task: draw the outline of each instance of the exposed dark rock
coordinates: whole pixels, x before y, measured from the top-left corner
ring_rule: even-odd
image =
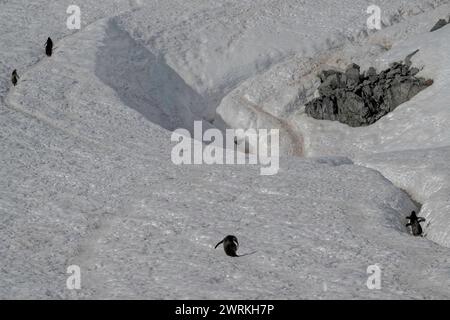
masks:
[[[334,90],[339,87],[339,81],[338,76],[337,74],[333,74],[329,76],[325,80],[319,87],[318,89],[320,94],[326,96],[331,95],[333,90]]]
[[[410,54],[406,56],[405,60],[405,64],[409,69],[412,65],[412,63],[411,58],[420,50],[418,49],[416,50]]]
[[[360,66],[359,66],[355,64],[352,64],[348,66],[345,72],[346,79],[346,83],[348,87],[356,86],[359,83],[360,79]]]
[[[443,27],[449,23],[450,23],[450,21],[448,22],[444,19],[440,19],[433,27],[430,31],[431,32],[435,31]]]
[[[421,71],[417,68],[414,67],[410,69],[410,75],[414,76]]]
[[[338,71],[330,70],[326,70],[324,71],[320,74],[320,78],[322,82],[330,76],[334,74],[339,74],[339,72]]]
[[[320,75],[321,83],[318,89],[320,97],[308,102],[305,109],[307,114],[317,119],[339,121],[353,127],[369,125],[375,122],[401,104],[409,100],[422,90],[433,84],[433,80],[428,80],[414,76],[421,70],[417,68],[411,68],[411,58],[418,50],[406,57],[405,62],[396,62],[391,64],[389,68],[379,73],[372,67],[361,74],[359,65],[353,64],[349,65],[344,73],[332,70],[322,71]]]

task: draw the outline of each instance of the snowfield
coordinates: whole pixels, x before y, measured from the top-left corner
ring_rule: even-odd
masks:
[[[0,1],[0,288],[0,298],[87,299],[450,299],[450,61],[450,25],[429,34],[437,19],[450,16],[450,1],[440,0],[387,1],[343,0],[273,0],[207,1],[203,0],[77,1],[82,13],[82,30],[68,30],[65,25],[69,1]],[[433,79],[435,84],[369,127],[353,128],[335,122],[315,120],[304,115],[303,104],[314,95],[318,84],[317,73],[324,68],[342,68],[351,62],[380,69],[420,48],[412,63],[423,68],[419,75]],[[171,132],[179,127],[191,130],[195,120],[202,120],[205,128],[279,128],[282,154],[279,174],[261,177],[259,165],[199,165],[175,166],[171,161]],[[241,254],[257,252],[241,258],[231,258],[213,246],[229,233],[238,236]],[[383,30],[366,31],[367,7],[375,3],[382,8]],[[413,237],[405,225],[412,209],[425,218],[424,237]],[[81,269],[81,290],[68,290],[66,267],[77,264]],[[381,270],[381,289],[369,290],[367,267],[377,265]],[[51,59],[44,56],[43,45],[50,35],[57,46]],[[21,77],[16,88],[10,84],[10,74],[16,68]]]

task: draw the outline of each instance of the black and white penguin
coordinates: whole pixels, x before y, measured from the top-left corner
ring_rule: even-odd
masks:
[[[17,73],[17,72],[16,68],[12,73],[11,80],[14,86],[16,86],[19,78],[20,78]]]
[[[46,53],[46,55],[50,57],[52,54],[53,47],[53,43],[50,37],[47,40],[46,45],[46,49],[45,47]]]
[[[215,247],[216,248],[221,244],[223,243],[224,250],[227,255],[233,257],[238,257],[240,256],[236,253],[239,247],[239,245],[238,241],[236,237],[232,235],[227,235],[223,240],[218,243],[217,244]]]
[[[412,233],[414,236],[418,236],[422,235],[423,231],[421,226],[420,223],[421,222],[425,221],[426,219],[422,217],[417,217],[416,212],[414,211],[412,211],[410,216],[405,218],[409,220],[409,223],[406,224],[407,228],[409,226],[411,226]]]

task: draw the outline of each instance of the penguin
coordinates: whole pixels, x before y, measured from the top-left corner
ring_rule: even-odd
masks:
[[[20,78],[17,73],[17,71],[15,68],[14,71],[12,73],[11,80],[14,86],[16,86],[19,78]]]
[[[46,46],[46,55],[50,57],[52,54],[53,47],[53,43],[50,37],[47,39]]]
[[[239,257],[236,252],[238,250],[239,246],[239,245],[238,241],[236,237],[232,235],[229,235],[227,236],[215,246],[215,249],[221,244],[223,243],[224,250],[227,255],[233,257]]]
[[[407,228],[409,226],[411,226],[412,234],[415,236],[421,236],[423,231],[421,226],[420,223],[421,222],[425,221],[426,219],[422,217],[417,217],[416,212],[414,211],[412,211],[410,216],[405,218],[409,220],[409,223],[406,224]]]

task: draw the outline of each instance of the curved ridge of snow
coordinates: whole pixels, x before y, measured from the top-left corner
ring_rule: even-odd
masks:
[[[104,40],[97,53],[96,74],[103,82],[115,90],[123,102],[140,113],[150,121],[168,130],[172,131],[178,128],[185,128],[193,132],[194,121],[202,121],[201,115],[206,103],[199,94],[186,84],[182,78],[166,64],[163,57],[156,56],[140,45],[126,32],[119,28],[115,19],[111,19],[108,23]],[[204,122],[204,126],[212,126]]]

